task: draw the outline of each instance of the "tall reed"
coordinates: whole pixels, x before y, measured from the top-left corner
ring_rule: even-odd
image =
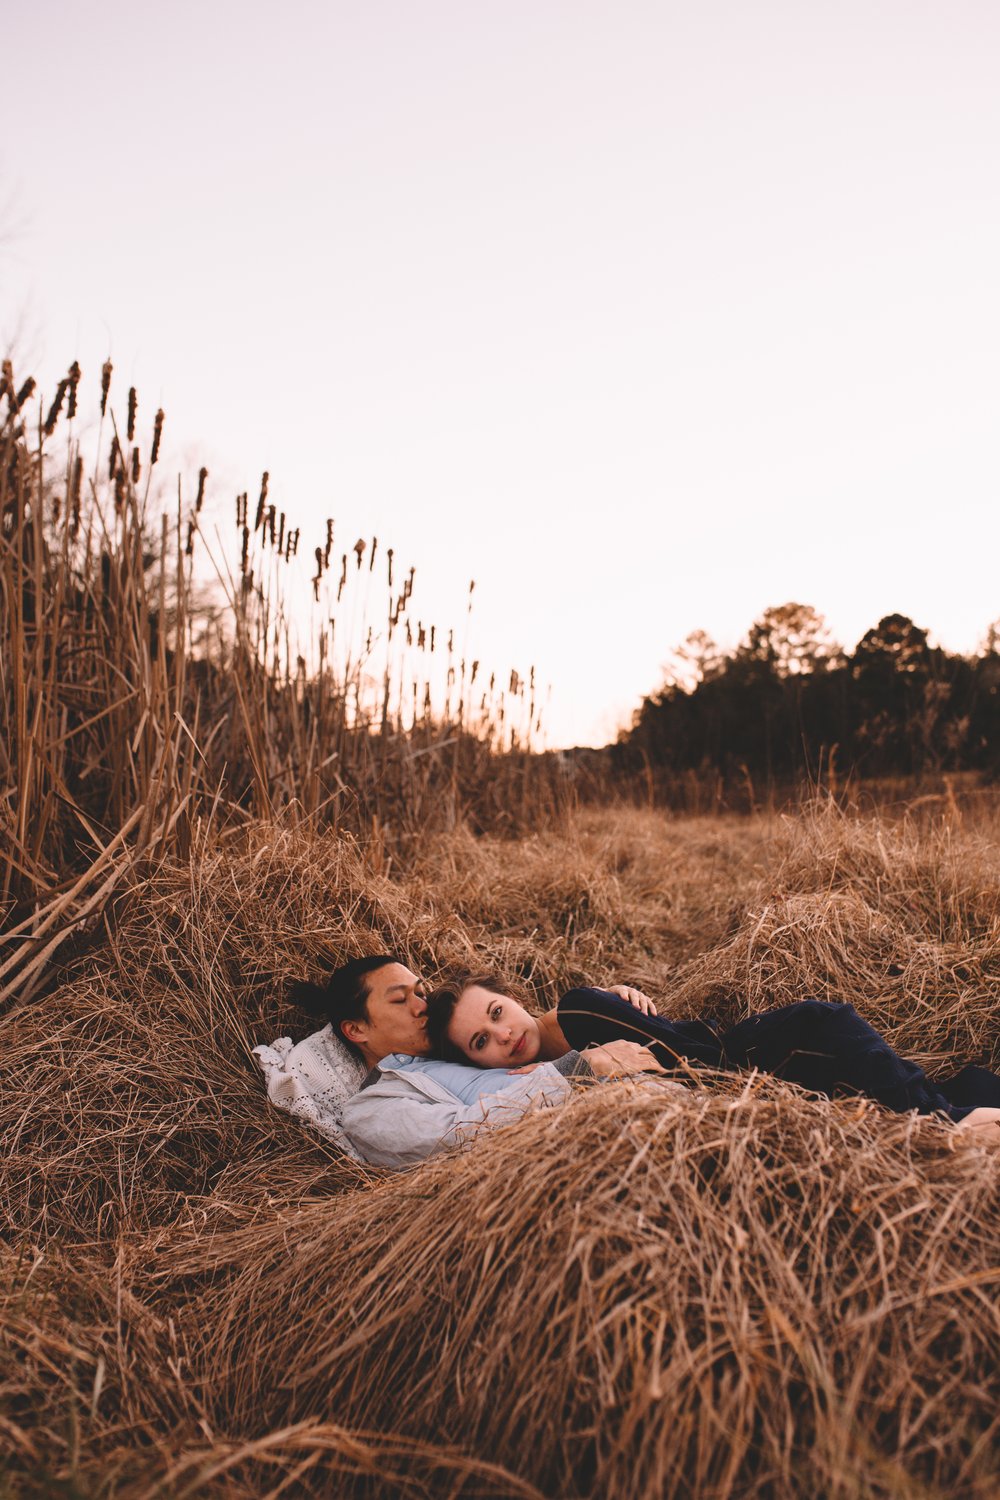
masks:
[[[129,389],[124,433],[113,415],[110,362],[103,367],[96,450],[87,461],[75,424],[81,371],[74,362],[47,409],[5,363],[0,386],[0,855],[0,1001],[37,985],[58,945],[101,912],[129,860],[187,850],[194,820],[284,816],[376,835],[389,853],[419,832],[468,820],[477,828],[517,828],[565,801],[563,781],[531,754],[540,728],[533,682],[513,671],[505,688],[456,646],[455,633],[413,617],[414,578],[374,536],[338,550],[333,519],[314,554],[312,619],[293,615],[301,531],[271,498],[267,472],[254,499],[246,491],[235,499],[236,558],[232,563],[204,533],[208,470],[158,513],[157,471],[165,414],[155,413],[144,448],[139,395]]]

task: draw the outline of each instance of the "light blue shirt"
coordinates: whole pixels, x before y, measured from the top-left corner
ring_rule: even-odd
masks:
[[[518,1081],[518,1076],[503,1068],[482,1069],[430,1057],[417,1057],[405,1054],[390,1054],[378,1066],[401,1071],[414,1071],[429,1075],[466,1104],[475,1104],[483,1095],[492,1094],[509,1087]]]

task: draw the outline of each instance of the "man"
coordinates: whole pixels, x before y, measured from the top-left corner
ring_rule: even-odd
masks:
[[[422,982],[395,954],[353,960],[332,973],[326,985],[296,984],[290,998],[316,1016],[325,1019],[361,1057],[370,1070],[359,1091],[344,1103],[342,1122],[345,1133],[363,1159],[374,1164],[401,1168],[470,1138],[481,1130],[511,1122],[532,1108],[556,1107],[569,1097],[571,1077],[608,1077],[662,1069],[646,1048],[629,1041],[613,1041],[588,1050],[586,1060],[576,1051],[519,1077],[502,1070],[484,1071],[456,1066],[446,1080],[423,1073],[412,1062],[430,1054],[426,1025],[426,991]],[[611,991],[646,1013],[653,1004],[637,990],[618,985]]]

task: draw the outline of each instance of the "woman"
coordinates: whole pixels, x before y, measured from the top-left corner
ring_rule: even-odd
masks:
[[[616,1040],[632,1040],[649,1049],[651,1069],[672,1072],[693,1061],[717,1068],[756,1068],[822,1094],[848,1093],[866,1095],[896,1112],[940,1113],[962,1127],[1000,1144],[1000,1078],[984,1069],[969,1066],[952,1080],[935,1083],[915,1064],[899,1057],[850,1005],[807,1000],[753,1016],[722,1032],[699,1020],[674,1022],[658,1015],[648,998],[633,989],[622,995],[582,986],[566,992],[555,1009],[539,1017],[529,1014],[494,974],[467,975],[430,996],[427,1023],[432,1050],[442,1058],[483,1068],[518,1070]]]

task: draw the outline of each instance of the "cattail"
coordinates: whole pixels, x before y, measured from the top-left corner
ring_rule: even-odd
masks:
[[[164,410],[160,407],[155,414],[154,421],[153,437],[150,458],[150,465],[153,466],[157,462],[161,443],[164,420]]]
[[[119,447],[117,435],[114,435],[111,442],[108,473],[109,481],[114,480],[116,475]]]
[[[186,556],[191,557],[193,554],[193,544],[195,528],[195,524],[193,520],[189,520],[187,526],[187,533],[185,551]]]
[[[53,497],[52,508],[52,521],[53,525],[58,525],[61,516],[62,498],[58,494]]]
[[[103,363],[101,381],[101,397],[100,410],[102,418],[106,413],[107,404],[113,368],[112,362],[109,359]]]
[[[448,635],[448,644],[447,649],[450,656],[454,648],[453,646],[454,632],[451,628]]]
[[[208,475],[207,467],[203,466],[199,469],[198,484],[195,505],[195,515],[199,514],[203,507],[205,495],[205,486]],[[246,502],[244,497],[244,509],[243,522],[245,523]]]
[[[406,638],[408,647],[413,645],[413,639],[411,627],[409,619],[406,620]]]
[[[369,573],[373,571],[378,543],[378,538],[373,536],[369,561]]]
[[[5,359],[0,366],[0,398],[6,396],[9,403],[13,403],[15,397],[12,361]]]
[[[115,506],[116,514],[121,515],[125,509],[126,491],[126,478],[124,469],[120,464],[116,469],[114,476],[115,492]]]
[[[286,515],[281,511],[280,515],[278,531],[277,550],[279,554],[283,554],[286,522]]]
[[[134,386],[129,388],[128,399],[127,428],[127,441],[132,442],[134,438],[137,407],[137,394]]]
[[[140,456],[138,447],[134,446],[132,453],[132,478],[133,484],[138,484],[140,476]]]
[[[68,378],[63,378],[58,384],[55,396],[51,405],[43,427],[44,434],[49,437],[54,430],[62,404],[69,386]]]
[[[286,560],[293,556],[297,555],[298,545],[300,534],[300,528],[296,528],[289,533],[286,551]]]
[[[418,648],[422,650],[425,649],[426,643],[426,632],[422,624],[422,622],[418,621],[418,641],[417,639]]]
[[[470,686],[475,683],[480,664],[479,660],[475,659],[472,664],[470,682]]]
[[[237,527],[245,527],[247,523],[247,519],[248,497],[246,492],[236,496],[236,523]]]
[[[77,394],[81,373],[79,363],[75,360],[68,371],[69,391],[69,400],[67,410],[67,416],[70,421],[75,418],[77,411]]]
[[[337,602],[340,602],[343,590],[345,586],[347,577],[347,553],[342,554],[342,570],[338,585],[337,598]]]
[[[512,695],[516,695],[519,690],[519,677],[517,671],[512,668],[510,675],[509,691]]]
[[[358,539],[353,548],[356,555],[357,563],[357,568],[359,571],[362,563],[363,555],[366,549],[366,542],[362,539]]]
[[[372,628],[369,626],[367,634],[365,653],[366,657],[370,655],[372,646]]]
[[[392,590],[393,582],[393,566],[394,548],[387,548],[388,579],[388,587]]]
[[[69,503],[71,510],[71,519],[70,526],[71,536],[75,538],[79,528],[81,509],[81,497],[83,470],[83,457],[78,453],[73,466]]]
[[[314,552],[317,568],[316,578],[320,578],[324,570],[325,562],[325,558],[323,549],[317,546]]]
[[[326,522],[325,562],[328,568],[334,539],[334,523],[332,519],[328,518]]]
[[[276,508],[274,504],[268,505],[264,529],[267,531],[272,547],[275,542],[275,514]]]
[[[245,579],[248,570],[250,532],[248,526],[244,523],[242,529],[241,570],[241,574]],[[246,495],[244,495],[244,518],[246,514]]]
[[[20,411],[29,399],[35,390],[36,384],[34,377],[30,377],[23,383],[14,400],[14,408],[15,412]]]
[[[269,478],[269,471],[264,471],[262,477],[261,488],[257,508],[254,527],[255,532],[260,529],[265,516],[265,509]]]
[[[435,651],[435,646],[436,626],[432,625],[430,632],[430,648],[432,653]]]

